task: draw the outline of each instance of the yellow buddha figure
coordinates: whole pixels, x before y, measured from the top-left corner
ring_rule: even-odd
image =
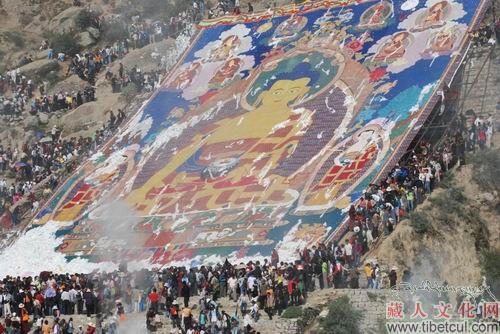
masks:
[[[233,208],[242,207],[250,203],[269,205],[292,202],[299,194],[292,194],[284,177],[272,172],[280,162],[290,156],[301,137],[304,133],[312,114],[309,110],[292,108],[310,94],[313,87],[317,87],[320,76],[309,63],[303,62],[285,72],[281,72],[272,67],[275,75],[264,83],[257,77],[246,93],[246,106],[250,111],[222,119],[211,124],[186,143],[166,164],[144,183],[130,193],[126,200],[142,214],[169,214],[184,213],[223,208]]]

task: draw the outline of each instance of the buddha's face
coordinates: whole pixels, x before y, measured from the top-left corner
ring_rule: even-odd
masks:
[[[447,31],[440,31],[436,36],[436,42],[441,42],[445,41],[451,37],[451,33]]]
[[[308,92],[310,88],[308,86],[310,79],[308,78],[301,78],[296,80],[279,80],[274,83],[269,89],[261,94],[261,101],[263,106],[281,107],[285,107],[289,105],[300,97],[304,96]]]
[[[399,33],[401,34],[396,34],[393,38],[394,43],[400,43],[406,40],[407,36],[405,33]]]
[[[225,50],[230,50],[238,46],[240,41],[238,37],[236,36],[230,36],[223,41],[222,46]]]
[[[431,7],[430,12],[433,14],[439,13],[441,11],[447,6],[447,4],[444,0],[443,2],[438,3]]]
[[[222,73],[225,74],[229,75],[230,74],[234,74],[239,67],[240,65],[240,59],[236,58],[237,59],[232,59],[224,64],[223,68],[221,70]]]

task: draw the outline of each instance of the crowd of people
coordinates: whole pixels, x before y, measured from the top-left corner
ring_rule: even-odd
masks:
[[[494,130],[494,123],[491,114],[488,114],[488,118],[484,118],[479,115],[474,115],[476,114],[472,111],[469,117],[470,121],[470,126],[468,130],[467,147],[469,151],[475,151],[477,146],[481,150],[492,147],[492,138]]]
[[[119,109],[116,116],[112,110],[109,115],[109,121],[99,129],[90,137],[72,137],[65,140],[61,135],[61,130],[54,126],[45,137],[31,145],[24,144],[21,150],[8,148],[4,150],[0,141],[0,175],[9,170],[16,175],[15,180],[9,184],[5,177],[0,177],[0,216],[6,210],[10,210],[13,225],[19,223],[18,211],[9,209],[23,198],[27,198],[31,206],[32,213],[36,212],[41,203],[40,199],[48,197],[58,185],[61,177],[68,175],[77,168],[82,159],[88,158],[91,153],[96,151],[98,147],[104,143],[124,120],[127,115]],[[34,186],[46,180],[40,195],[35,195]],[[1,226],[8,229],[13,226]]]
[[[33,81],[29,79],[21,73],[19,69],[9,71],[4,75],[0,75],[0,115],[11,116],[20,116],[29,102],[33,95],[35,88]],[[10,94],[8,94],[10,90]]]
[[[161,82],[163,70],[165,67],[161,66],[156,70],[144,72],[136,66],[133,67],[129,70],[125,70],[122,63],[120,64],[118,73],[113,73],[110,71],[106,72],[106,78],[111,84],[113,94],[121,92],[123,88],[127,87],[131,82],[136,87],[138,91],[151,92],[157,88]]]
[[[168,21],[158,21],[152,22],[140,18],[140,16],[135,16],[124,21],[122,17],[115,15],[104,17],[97,16],[97,12],[93,14],[92,9],[83,9],[90,12],[89,17],[95,17],[93,28],[99,29],[106,26],[122,25],[127,35],[103,47],[89,50],[73,56],[68,67],[66,74],[76,74],[83,80],[88,81],[91,85],[95,84],[96,75],[104,68],[114,62],[123,58],[132,49],[142,48],[152,43],[156,43],[162,40],[170,37],[175,38],[191,24],[201,19],[204,6],[203,1],[195,1],[192,7],[173,16]],[[49,43],[45,42],[41,47],[48,50],[48,58],[62,61],[66,61],[67,55],[63,53],[55,54]]]
[[[500,42],[500,20],[495,21],[490,24],[483,24],[480,28],[476,30],[471,33],[473,47],[495,46],[494,45]]]
[[[33,325],[41,334],[46,320],[52,326],[61,330],[67,328],[72,319],[62,321],[61,316],[72,317],[78,314],[96,318],[95,327],[105,333],[115,333],[116,325],[130,313],[146,311],[145,327],[152,332],[170,322],[171,327],[186,333],[250,333],[262,315],[271,319],[276,315],[280,315],[291,305],[302,305],[311,291],[331,287],[348,287],[357,288],[359,272],[350,266],[354,260],[348,257],[335,255],[334,245],[320,245],[301,251],[295,262],[284,263],[275,250],[269,260],[232,264],[228,262],[211,266],[202,266],[197,268],[173,267],[151,271],[145,270],[131,273],[126,271],[126,265],[121,266],[121,271],[109,273],[75,274],[56,274],[44,272],[34,277],[5,277],[0,284],[0,313],[8,328],[20,328],[17,332],[13,330],[7,333],[26,333]],[[219,302],[221,298],[229,298],[231,310],[222,308]]]
[[[0,76],[0,115],[21,117],[27,109],[31,115],[35,115],[39,112],[49,113],[64,109],[65,110],[73,109],[85,103],[90,102],[95,100],[95,90],[91,85],[80,91],[64,92],[60,91],[51,95],[46,95],[44,85],[38,87],[40,95],[35,97],[35,92],[36,88],[32,80],[27,79],[18,69],[10,71],[4,76]],[[7,96],[10,89],[11,95]]]

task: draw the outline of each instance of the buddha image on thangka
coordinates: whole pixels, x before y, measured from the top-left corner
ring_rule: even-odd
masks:
[[[87,253],[104,242],[89,242],[88,228],[100,223],[101,209],[107,200],[119,197],[130,206],[142,221],[131,229],[143,239],[131,251],[153,255],[152,260],[162,262],[215,254],[231,256],[243,248],[253,255],[273,249],[296,226],[304,225],[289,237],[309,244],[340,225],[343,212],[369,182],[383,174],[411,131],[418,128],[422,112],[447,64],[445,58],[434,62],[428,58],[453,53],[459,49],[467,20],[461,19],[468,8],[466,2],[428,0],[394,20],[394,10],[401,10],[388,0],[377,0],[353,5],[276,15],[252,22],[207,26],[200,31],[178,65],[169,73],[162,87],[113,141],[102,150],[103,159],[85,165],[52,202],[45,220],[55,220],[75,227],[76,238],[68,234],[64,248],[65,254]],[[425,80],[409,74],[427,70]],[[312,237],[310,231],[320,231]]]
[[[300,177],[301,173],[307,172],[311,175],[302,191],[296,211],[300,212],[304,211],[320,213],[326,211],[332,207],[345,208],[350,204],[350,198],[347,196],[357,183],[350,182],[374,170],[388,151],[390,144],[388,138],[383,138],[386,130],[378,124],[368,124],[349,138],[338,144],[327,145],[320,155],[314,157],[306,168],[297,172],[293,177]]]
[[[273,45],[285,45],[300,37],[300,33],[305,27],[308,21],[308,20],[305,16],[297,15],[293,15],[278,25],[275,30],[272,38],[270,44]]]
[[[214,47],[208,60],[212,62],[216,61],[220,61],[227,60],[231,56],[235,54],[238,48],[241,44],[241,41],[238,35],[230,35],[223,40],[221,44],[216,47]]]
[[[421,53],[423,57],[430,58],[443,55],[448,55],[452,53],[456,48],[457,42],[461,37],[463,33],[459,27],[453,26],[449,26],[451,27],[446,27],[432,34],[427,43],[425,50]]]
[[[195,102],[197,98],[204,99],[214,94],[218,91],[228,86],[242,77],[242,72],[247,71],[254,67],[255,60],[253,55],[246,54],[252,46],[252,38],[249,36],[250,30],[243,25],[236,25],[227,31],[223,32],[218,40],[207,43],[204,47],[194,53],[194,59],[180,67],[167,82],[165,86],[167,90],[176,90],[180,91],[184,99],[190,101]]]
[[[382,27],[387,24],[387,20],[393,15],[393,5],[391,1],[382,0],[378,3],[370,7],[361,15],[359,23],[357,27],[359,29],[377,29]]]
[[[193,138],[182,140],[184,147],[178,147],[175,155],[171,157],[168,163],[145,182],[135,184],[127,199],[142,215],[155,214],[165,215],[210,210],[243,208],[250,200],[256,206],[281,206],[296,200],[307,177],[296,177],[292,187],[281,167],[288,161],[297,160],[295,153],[300,143],[314,122],[316,111],[307,107],[308,102],[322,94],[328,95],[336,85],[341,85],[345,92],[335,91],[345,95],[350,89],[340,80],[346,60],[338,50],[321,52],[309,50],[294,50],[281,59],[262,63],[246,80],[249,84],[242,97],[240,107],[228,116],[219,119],[199,130]],[[309,155],[301,158],[305,164],[315,151],[310,150]],[[337,183],[354,181],[347,177]],[[353,156],[354,161],[359,157]]]
[[[387,38],[385,42],[381,46],[377,52],[373,57],[373,61],[379,63],[389,63],[397,61],[403,58],[405,54],[407,49],[412,41],[411,34],[406,31],[401,31]]]
[[[220,68],[209,82],[209,88],[223,88],[228,86],[238,77],[237,75],[239,72],[242,64],[242,60],[236,56],[235,58],[231,58],[226,61]]]
[[[451,10],[450,3],[446,0],[442,0],[429,7],[429,9],[420,14],[416,21],[416,25],[410,30],[413,32],[417,32],[424,31],[428,29],[438,28],[444,26],[446,22],[447,17]]]
[[[333,110],[330,105],[326,108],[309,107],[310,101],[338,101],[334,108],[340,109],[345,108],[345,101],[352,100],[355,93],[360,104],[355,108],[351,106],[323,131],[328,150],[334,148],[340,140],[339,126],[344,130],[373,87],[362,83],[368,81],[368,70],[342,53],[347,51],[337,44],[327,46],[321,52],[299,43],[298,47],[278,59],[269,59],[253,69],[244,81],[247,86],[242,95],[239,107],[231,111],[220,111],[224,116],[202,124],[197,130],[181,134],[176,144],[162,146],[161,152],[172,152],[163,166],[150,174],[152,170],[139,168],[127,181],[125,199],[141,216],[160,215],[166,217],[215,210],[231,211],[230,217],[250,203],[256,207],[286,207],[298,199],[302,190],[309,192],[313,181],[323,170],[293,173],[319,153],[323,145],[313,150],[301,144],[316,119],[321,118],[321,114]],[[197,86],[196,81],[206,69],[199,70],[199,62],[204,67],[211,66],[212,74],[206,82],[208,89],[230,87],[239,76],[245,55],[237,55],[221,61],[211,62],[215,48],[211,47],[207,53],[199,56],[184,66],[166,85],[172,89],[187,91]],[[318,205],[334,207],[336,199],[345,198],[347,189],[362,179],[364,165],[368,167],[377,155],[359,143],[353,142],[352,154],[346,157],[352,160],[352,166],[340,166],[350,169],[350,175],[340,172],[335,179],[336,190],[327,190],[331,194],[313,202],[302,200],[302,212],[315,211]],[[231,54],[233,42],[237,40],[244,41],[244,37],[233,38],[234,29],[221,39],[225,55]],[[156,153],[149,151],[147,159],[155,160],[160,151]],[[188,122],[189,114],[184,112],[179,117]],[[282,167],[293,165],[288,161],[294,161],[294,169]],[[121,182],[119,192],[126,188]],[[149,163],[142,161],[138,165],[143,166]],[[344,71],[345,66],[349,66],[349,71]]]
[[[317,19],[314,23],[315,30],[312,32],[308,31],[302,34],[302,36],[298,41],[294,43],[297,46],[304,46],[311,49],[318,48],[326,48],[339,47],[348,36],[348,30],[350,26],[346,25],[342,25],[343,20],[338,13],[334,14],[332,11],[328,10],[325,14]],[[346,14],[352,13],[348,8],[343,12]]]
[[[194,62],[190,64],[189,65],[189,66],[180,73],[178,75],[169,85],[169,87],[170,87],[177,90],[182,90],[184,89],[191,84],[194,77],[198,74],[201,69],[202,65],[200,62]]]
[[[156,213],[172,213],[176,206],[198,201],[197,210],[207,210],[220,208],[222,204],[232,203],[233,209],[240,194],[236,190],[243,187],[250,189],[255,203],[274,205],[280,203],[293,201],[297,195],[286,185],[285,180],[273,172],[296,144],[311,121],[312,110],[296,107],[330,85],[338,73],[339,64],[332,56],[315,53],[300,53],[280,62],[261,65],[260,70],[244,94],[242,105],[246,110],[239,110],[232,116],[221,119],[200,130],[167,164],[144,184],[138,186],[127,198],[132,203],[145,203],[137,209],[147,214],[156,205]],[[324,72],[313,68],[322,61]],[[190,210],[185,206],[177,209],[184,212]],[[265,116],[266,122],[262,122]]]

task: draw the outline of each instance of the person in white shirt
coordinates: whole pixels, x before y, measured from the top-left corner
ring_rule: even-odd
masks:
[[[346,239],[345,242],[346,242],[344,248],[345,253],[347,261],[350,264],[352,261],[352,253],[353,249],[351,243],[350,245],[349,239]]]
[[[250,313],[254,321],[257,322],[259,318],[259,306],[256,300],[252,299],[252,309],[251,307]]]
[[[69,295],[70,310],[70,314],[74,314],[74,308],[75,304],[77,301],[77,292],[75,288],[73,287],[68,291]]]
[[[250,278],[249,276],[247,282],[248,290],[249,292],[254,290],[253,289],[255,284],[256,278],[254,276],[250,276]]]
[[[69,314],[70,314],[70,295],[68,290],[66,288],[61,294],[62,308],[61,313],[66,315]]]
[[[237,299],[237,289],[238,281],[235,277],[234,275],[228,279],[229,295],[230,300],[232,300],[236,301]]]
[[[246,328],[249,326],[253,328],[254,324],[253,320],[250,314],[251,313],[246,313],[243,319],[243,323],[245,329]]]

